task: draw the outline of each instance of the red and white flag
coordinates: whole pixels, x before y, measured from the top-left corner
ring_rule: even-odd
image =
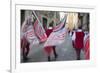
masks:
[[[29,25],[28,29],[29,28],[24,34],[24,35],[29,43],[32,45],[39,44],[39,40],[35,34],[34,30],[32,25]]]
[[[66,15],[60,22],[58,25],[53,28],[53,31],[57,31],[64,27],[66,22]]]
[[[65,41],[65,38],[67,34],[67,28],[66,30],[65,25],[66,19],[64,18],[60,24],[56,27],[55,28],[54,30],[50,35],[44,45],[44,47],[49,46],[55,46],[61,44]],[[62,27],[62,25],[63,25],[63,26]],[[59,26],[59,27],[58,28],[58,26]]]
[[[45,42],[47,40],[47,36],[43,28],[40,24],[38,20],[36,20],[33,26],[34,26],[34,30],[37,37],[39,38],[40,42]]]
[[[39,44],[39,40],[36,35],[34,31],[34,30],[31,20],[32,18],[31,17],[27,17],[25,21],[23,22],[21,30],[21,39],[26,38],[24,39],[32,45]],[[25,41],[24,42],[25,44]]]
[[[90,59],[90,39],[89,35],[85,38],[84,43],[84,47],[85,55],[85,59]]]

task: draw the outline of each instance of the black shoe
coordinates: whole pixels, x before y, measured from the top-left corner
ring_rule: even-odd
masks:
[[[28,59],[25,55],[23,58],[24,61],[28,60]]]
[[[77,58],[77,60],[80,60],[80,58]]]
[[[58,56],[57,53],[56,55],[55,53],[55,60]]]
[[[48,61],[52,61],[50,59],[50,56],[48,56]]]

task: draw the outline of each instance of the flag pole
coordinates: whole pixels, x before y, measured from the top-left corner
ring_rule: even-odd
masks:
[[[38,17],[35,12],[36,11],[32,11],[32,12],[35,16],[43,30],[44,33],[45,31]]]

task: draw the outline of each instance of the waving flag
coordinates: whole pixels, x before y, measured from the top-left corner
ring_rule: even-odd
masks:
[[[53,31],[57,31],[64,27],[66,22],[66,15],[60,22],[57,26],[54,27]]]
[[[90,42],[89,35],[85,38],[84,43],[85,55],[85,59],[90,59]]]
[[[57,27],[55,27],[54,31],[51,33],[44,45],[45,46],[55,46],[61,44],[65,41],[65,38],[67,33],[67,29],[65,28],[65,24],[66,20],[65,17]]]
[[[42,29],[42,25],[41,27],[38,21],[39,20],[36,20],[34,24],[34,28],[36,36],[39,38],[40,42],[43,42],[47,40],[47,37],[46,32],[45,34],[43,27]]]
[[[47,40],[47,36],[43,27],[39,19],[41,18],[37,16],[34,10],[32,13],[36,18],[36,20],[33,26],[35,31],[36,36],[39,38],[40,42],[45,42]]]
[[[23,22],[23,24],[22,24],[22,28],[21,28],[21,39],[24,39],[25,38],[26,41],[24,41],[24,43],[27,43],[27,42],[30,43],[31,45],[39,44],[40,41],[39,40],[35,34],[34,29],[31,20],[32,19],[31,17],[27,17],[26,20]],[[28,41],[26,42],[26,41]],[[24,45],[25,45],[25,44]]]
[[[26,38],[31,45],[38,44],[39,44],[39,40],[35,34],[34,30],[32,25],[31,24],[28,28],[28,29],[24,34]]]

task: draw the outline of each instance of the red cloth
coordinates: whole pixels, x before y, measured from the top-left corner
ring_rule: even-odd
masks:
[[[26,46],[28,43],[25,37],[24,36],[21,40],[21,46],[22,50],[24,48],[26,48]]]
[[[47,46],[45,47],[44,48],[45,52],[49,55],[51,54],[53,47],[54,46]],[[50,34],[53,30],[54,29],[52,29],[47,29],[46,32],[48,38]]]
[[[50,34],[53,30],[54,29],[52,29],[47,29],[46,32],[48,38]]]
[[[85,41],[86,41],[84,46],[85,52],[85,57],[86,59],[90,59],[90,41],[88,36]]]
[[[30,48],[29,49],[30,42],[29,44],[25,37],[24,37],[22,38],[21,39],[21,51],[23,54],[23,56],[27,56],[29,52]]]
[[[44,47],[44,49],[47,55],[49,56],[51,54],[53,47],[51,46],[48,46]]]
[[[78,49],[82,49],[84,46],[83,42],[84,38],[84,32],[83,31],[77,32],[76,30],[75,34],[76,34],[75,38],[76,36],[74,43],[74,48]]]

